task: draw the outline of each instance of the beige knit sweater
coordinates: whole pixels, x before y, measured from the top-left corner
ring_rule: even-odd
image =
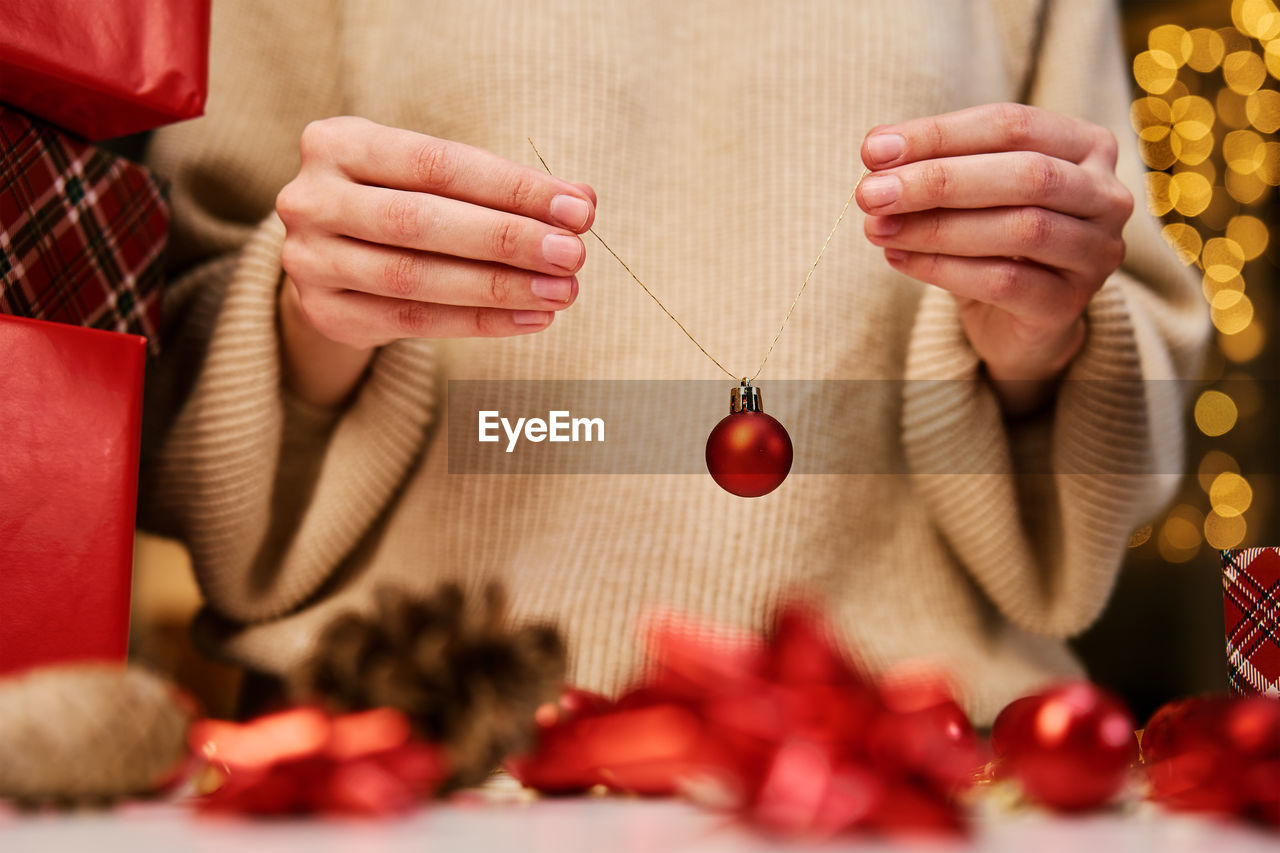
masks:
[[[283,227],[272,213],[275,194],[297,172],[297,138],[308,120],[345,113],[469,143],[532,165],[531,135],[563,178],[591,182],[600,197],[596,226],[723,362],[754,367],[860,169],[858,146],[870,126],[982,103],[1020,99],[1108,126],[1122,138],[1121,176],[1140,199],[1143,175],[1127,120],[1128,88],[1114,11],[1106,0],[818,0],[785,4],[743,0],[479,0],[449,3],[406,0],[221,0],[214,4],[212,79],[208,116],[158,133],[149,158],[174,187],[174,347],[151,379],[156,397],[184,400],[145,473],[143,518],[186,539],[207,604],[197,633],[217,653],[269,672],[286,673],[307,655],[320,625],[344,608],[367,608],[380,584],[427,591],[443,578],[506,581],[517,619],[554,619],[570,634],[572,680],[603,691],[621,688],[640,659],[634,636],[642,613],[659,606],[738,626],[759,626],[780,595],[798,584],[823,597],[849,646],[874,670],[924,656],[950,669],[977,720],[1048,679],[1079,671],[1063,640],[1086,627],[1104,606],[1131,531],[1169,497],[1181,452],[1179,400],[1131,385],[1069,383],[1043,418],[1007,424],[964,336],[950,295],[894,273],[862,235],[857,209],[833,242],[760,381],[792,379],[957,379],[945,384],[912,383],[891,405],[787,424],[797,448],[840,455],[868,443],[902,462],[903,476],[796,474],[765,499],[736,499],[699,474],[509,476],[449,473],[448,442],[474,442],[473,434],[448,435],[442,395],[449,379],[717,379],[718,373],[589,236],[579,301],[542,334],[505,340],[401,341],[382,350],[353,402],[342,412],[314,412],[282,396],[275,320]],[[1127,226],[1128,259],[1088,306],[1089,341],[1069,369],[1069,379],[1183,378],[1193,372],[1209,326],[1198,290],[1142,211]]]

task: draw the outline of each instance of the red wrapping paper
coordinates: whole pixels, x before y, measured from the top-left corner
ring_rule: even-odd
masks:
[[[145,339],[139,337],[0,315],[0,349],[5,363],[0,372],[0,435],[5,445],[0,457],[0,674],[59,661],[91,659],[124,661],[127,645]]]
[[[114,0],[105,3],[80,0],[0,0],[0,100],[93,141],[139,132],[202,114],[206,97],[210,0]]]

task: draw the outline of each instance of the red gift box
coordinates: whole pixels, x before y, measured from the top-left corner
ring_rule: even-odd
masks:
[[[82,0],[0,0],[0,100],[91,140],[122,136],[202,114],[207,88],[210,0],[115,0],[89,3]]]
[[[5,363],[0,373],[0,431],[5,447],[0,456],[0,673],[64,660],[124,660],[127,642],[145,344],[141,337],[0,315],[0,349]]]
[[[145,169],[76,140],[46,124],[0,106],[0,312],[147,336],[156,351],[159,339],[163,253],[167,235],[168,211],[157,183]]]
[[[1280,548],[1251,548],[1223,551],[1224,616],[1230,688],[1236,694],[1262,694],[1280,696]]]

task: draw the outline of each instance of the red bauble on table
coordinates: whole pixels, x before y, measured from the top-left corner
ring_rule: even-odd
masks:
[[[706,463],[711,476],[720,487],[739,497],[758,497],[770,493],[784,481],[790,470],[793,459],[793,446],[783,425],[762,410],[759,391],[745,379],[731,393],[730,414],[720,421],[709,435],[706,448]]]
[[[1097,807],[1112,799],[1122,788],[1137,754],[1133,718],[1119,699],[1093,685],[1083,682],[1066,684],[1009,705],[994,722],[995,748],[1010,775],[1018,779],[1028,798],[1054,809],[1076,811]]]
[[[1280,700],[1262,696],[1238,697],[1210,696],[1182,699],[1166,704],[1154,714],[1143,733],[1142,752],[1150,783],[1150,796],[1164,806],[1173,810],[1242,815],[1280,826]]]

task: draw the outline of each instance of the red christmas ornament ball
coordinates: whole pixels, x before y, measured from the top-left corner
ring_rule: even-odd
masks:
[[[994,721],[991,733],[991,746],[994,757],[1001,761],[1014,758],[1033,743],[1033,722],[1036,711],[1044,698],[1038,694],[1017,699],[1001,710]]]
[[[1000,748],[1028,798],[1057,810],[1078,811],[1101,806],[1121,791],[1136,755],[1133,718],[1120,700],[1096,686],[1084,682],[1065,684],[1037,696],[1038,701],[1012,708],[1004,729]]]
[[[1144,728],[1140,750],[1145,764],[1154,765],[1189,752],[1220,749],[1226,720],[1231,707],[1231,701],[1225,697],[1207,696],[1177,699],[1165,704],[1154,713]]]
[[[706,447],[706,461],[709,472],[716,483],[728,492],[741,497],[760,497],[776,489],[787,477],[793,461],[793,447],[788,434],[780,422],[766,413],[757,411],[740,411],[728,415],[719,422],[709,435]]]

